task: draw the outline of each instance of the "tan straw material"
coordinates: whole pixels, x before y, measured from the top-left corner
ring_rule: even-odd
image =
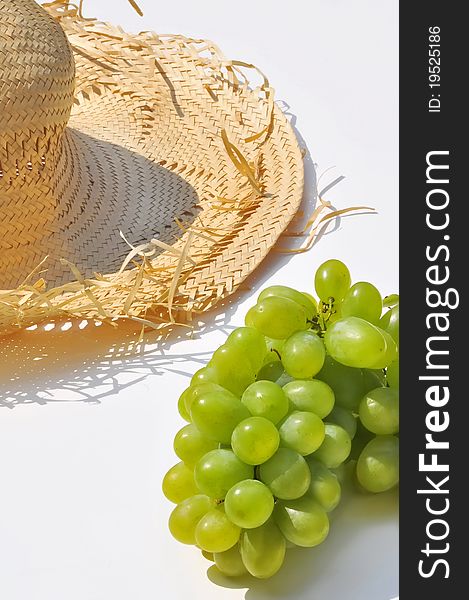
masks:
[[[41,7],[32,0],[0,0],[0,333],[4,333],[61,315],[112,321],[128,317],[154,326],[170,322],[187,322],[233,292],[266,255],[294,215],[303,195],[303,160],[292,128],[274,101],[270,83],[253,65],[226,60],[216,46],[206,41],[146,32],[131,35],[112,25],[84,18],[79,7],[59,0]],[[252,73],[259,85],[250,85],[245,73]]]

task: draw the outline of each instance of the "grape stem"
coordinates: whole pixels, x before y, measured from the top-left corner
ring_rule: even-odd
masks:
[[[312,324],[312,328],[319,337],[323,337],[327,328],[327,324],[333,314],[337,312],[334,307],[335,298],[329,297],[327,302],[320,301],[318,309],[318,313],[313,319]]]

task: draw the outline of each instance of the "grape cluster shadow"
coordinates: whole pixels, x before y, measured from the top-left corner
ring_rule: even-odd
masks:
[[[317,587],[317,582],[332,578],[337,580],[337,588],[344,589],[340,584],[342,573],[336,569],[342,555],[348,561],[361,562],[363,566],[347,573],[347,596],[339,596],[347,600],[361,600],[365,597],[384,598],[396,597],[395,580],[392,576],[386,579],[386,573],[397,571],[397,551],[395,558],[395,569],[383,568],[382,561],[389,560],[389,550],[384,546],[380,548],[373,547],[373,553],[361,554],[357,555],[356,532],[361,528],[374,526],[374,524],[395,523],[397,529],[398,489],[377,495],[358,492],[349,481],[344,487],[344,497],[340,505],[331,515],[331,528],[328,538],[316,548],[288,548],[284,564],[277,574],[267,580],[258,580],[250,576],[231,578],[222,575],[213,564],[207,570],[207,577],[217,586],[235,589],[246,589],[245,600],[293,599],[298,600],[325,600],[325,589]],[[329,594],[332,586],[328,586]]]

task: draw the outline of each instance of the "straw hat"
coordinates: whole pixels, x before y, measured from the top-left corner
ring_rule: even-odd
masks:
[[[264,258],[300,205],[303,186],[303,160],[292,128],[273,100],[273,91],[265,77],[252,65],[225,60],[215,45],[205,41],[151,33],[127,34],[120,28],[83,17],[80,7],[59,0],[40,6],[32,0],[0,0],[0,333],[65,314],[100,319],[133,318],[148,323],[186,322],[231,293]],[[245,73],[252,72],[260,84],[250,86]]]

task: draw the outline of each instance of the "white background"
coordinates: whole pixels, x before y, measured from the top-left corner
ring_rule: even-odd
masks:
[[[145,15],[141,20],[124,0],[97,0],[85,3],[85,13],[120,24],[130,31],[146,29],[213,39],[229,57],[253,62],[266,72],[277,91],[277,99],[287,102],[312,159],[307,162],[306,183],[307,200],[314,196],[314,161],[319,175],[331,167],[319,184],[319,190],[340,175],[346,177],[325,196],[339,208],[361,203],[377,208],[377,215],[346,217],[307,254],[289,256],[273,253],[248,281],[249,290],[236,295],[225,311],[209,315],[192,341],[184,331],[169,344],[148,344],[141,355],[131,350],[132,334],[125,331],[117,335],[105,327],[24,333],[0,345],[0,598],[8,600],[204,600],[284,598],[294,600],[386,600],[397,595],[397,495],[393,493],[375,497],[350,496],[334,514],[330,536],[318,549],[289,551],[284,570],[270,581],[230,581],[217,577],[195,550],[172,541],[165,524],[171,507],[160,491],[161,478],[174,461],[171,439],[182,424],[176,409],[177,397],[232,326],[240,324],[259,287],[269,282],[289,284],[311,291],[314,269],[325,259],[335,257],[346,261],[355,280],[369,279],[386,294],[398,290],[398,207],[397,2],[368,0],[237,0],[233,2],[209,0],[161,2],[139,0]]]

